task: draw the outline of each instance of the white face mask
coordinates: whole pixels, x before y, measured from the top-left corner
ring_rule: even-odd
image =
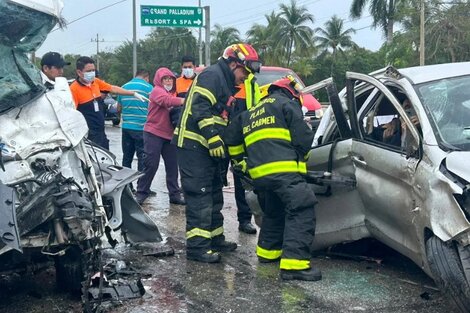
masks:
[[[92,81],[95,79],[95,75],[96,75],[95,71],[90,71],[92,72],[85,72],[84,75],[83,79],[88,83],[94,82]]]
[[[183,68],[182,71],[184,77],[188,78],[192,78],[194,74],[194,69],[192,68]]]
[[[162,86],[166,89],[164,90],[171,91],[173,87],[173,84],[169,85],[164,85]]]

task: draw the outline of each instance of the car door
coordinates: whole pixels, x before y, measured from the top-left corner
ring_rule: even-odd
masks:
[[[412,212],[414,208],[412,194],[412,179],[419,161],[419,148],[420,138],[417,130],[414,126],[394,93],[383,83],[369,75],[348,72],[346,76],[347,80],[347,97],[348,111],[350,116],[352,132],[351,158],[354,165],[358,191],[364,205],[365,222],[368,229],[373,236],[407,256],[414,255],[419,248],[417,235],[413,223]],[[393,121],[402,123],[399,129],[401,133],[400,147],[385,142],[385,130],[381,137],[372,135],[376,130],[379,132],[391,125]],[[375,90],[375,97],[369,97],[359,110],[355,102],[357,96],[355,92],[359,83]],[[380,112],[387,112],[388,110],[396,115],[390,122],[370,127],[371,116]],[[405,132],[410,139],[406,150],[402,145]]]
[[[355,180],[355,170],[350,157],[352,141],[351,136],[351,131],[333,80],[329,78],[316,84],[304,88],[302,93],[311,93],[326,88],[330,104],[329,113],[321,119],[321,144],[312,148],[308,164],[309,173],[323,173],[327,181],[330,176],[332,181],[323,185],[311,184],[320,203],[315,207],[317,220],[314,244],[315,249],[323,248],[338,243],[361,239],[369,236],[364,220],[363,207],[362,201],[355,186],[350,182]],[[339,181],[333,182],[336,178]]]

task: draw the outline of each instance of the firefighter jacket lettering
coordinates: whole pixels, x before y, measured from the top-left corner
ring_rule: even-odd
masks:
[[[291,173],[306,173],[306,157],[311,148],[314,135],[303,119],[300,102],[291,99],[288,92],[278,89],[264,99],[255,107],[236,116],[232,121],[225,134],[224,141],[227,146],[230,156],[235,162],[239,162],[246,158],[248,173],[252,179],[269,178],[275,178],[276,174]]]
[[[208,141],[216,136],[222,136],[227,125],[232,106],[235,81],[234,75],[224,60],[219,60],[216,64],[212,65],[196,76],[186,97],[181,118],[175,130],[172,142],[181,148],[199,150],[208,150]]]

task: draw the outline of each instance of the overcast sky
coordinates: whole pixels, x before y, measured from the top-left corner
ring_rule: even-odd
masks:
[[[85,55],[95,54],[97,49],[95,40],[98,33],[100,40],[99,47],[100,51],[111,51],[125,40],[132,41],[132,0],[64,0],[63,16],[69,24],[64,30],[59,29],[50,33],[47,39],[37,52],[38,57],[49,51],[56,51],[64,54],[69,53]],[[290,0],[201,0],[201,6],[210,6],[211,16],[211,27],[218,23],[224,27],[235,27],[240,30],[241,37],[245,38],[245,32],[255,23],[266,24],[265,14],[278,10],[280,3],[290,4]],[[297,0],[298,5],[304,5],[314,17],[315,22],[311,27],[323,27],[325,22],[335,14],[348,21],[344,26],[358,29],[353,38],[358,45],[376,51],[381,46],[383,39],[380,30],[370,30],[371,19],[366,11],[366,17],[356,21],[349,21],[349,8],[352,0]],[[198,0],[168,0],[164,1],[150,0],[136,0],[137,10],[137,39],[143,39],[150,30],[150,27],[140,26],[140,5],[198,6]],[[89,14],[108,6],[110,7],[95,13]],[[197,38],[197,28],[193,28],[193,32]]]

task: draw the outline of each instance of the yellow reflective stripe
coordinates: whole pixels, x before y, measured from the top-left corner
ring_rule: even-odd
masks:
[[[210,101],[213,106],[217,101],[215,97],[209,90],[199,86],[195,86],[194,91],[194,93],[198,93],[204,96]]]
[[[262,177],[267,175],[281,173],[291,173],[293,172],[306,173],[306,162],[286,161],[275,161],[277,162],[272,162],[261,165],[248,170],[250,176],[254,179]]]
[[[249,55],[249,53],[243,44],[239,44],[238,47],[242,50],[245,55]]]
[[[291,138],[289,130],[282,128],[264,128],[266,129],[257,130],[250,134],[245,137],[245,143],[247,147],[252,144],[260,140],[269,139],[276,139],[285,140],[289,142],[291,141]]]
[[[256,247],[256,255],[262,257],[266,259],[273,260],[278,259],[282,254],[282,250],[268,250],[263,248],[259,246]]]
[[[212,238],[216,236],[222,235],[224,233],[224,229],[223,226],[217,228],[211,232],[211,236]]]
[[[300,270],[309,269],[310,267],[310,260],[287,259],[286,259],[282,258],[280,262],[280,269],[289,270]]]
[[[192,102],[194,94],[194,89],[197,83],[197,81],[198,77],[196,76],[194,80],[188,93],[188,98],[185,102],[185,107],[182,114],[180,127],[181,131],[178,137],[177,147],[183,147],[184,138],[185,138],[187,120],[191,111],[192,106]]]
[[[212,137],[208,140],[208,144],[211,144],[217,141],[221,141],[221,137],[218,135]]]
[[[177,126],[174,131],[174,135],[178,135],[179,129]]]
[[[217,116],[212,116],[214,117],[204,119],[199,121],[198,123],[198,127],[201,129],[207,126],[213,125],[216,124],[227,126],[228,122],[229,121],[227,121],[221,117]]]
[[[216,124],[221,124],[219,125],[227,126],[228,122],[228,121],[219,116],[213,116],[213,119]]]
[[[228,151],[231,156],[239,155],[245,152],[243,143],[242,145],[232,146],[228,146]]]
[[[182,137],[190,139],[198,142],[205,147],[208,148],[208,144],[207,141],[203,136],[193,132],[185,130],[184,134]]]
[[[209,231],[198,228],[194,228],[189,231],[186,232],[186,239],[189,239],[193,237],[197,236],[209,239],[211,239],[211,232]]]
[[[213,118],[205,118],[207,119],[203,119],[198,122],[198,127],[201,129],[207,126],[214,125],[215,122]]]

